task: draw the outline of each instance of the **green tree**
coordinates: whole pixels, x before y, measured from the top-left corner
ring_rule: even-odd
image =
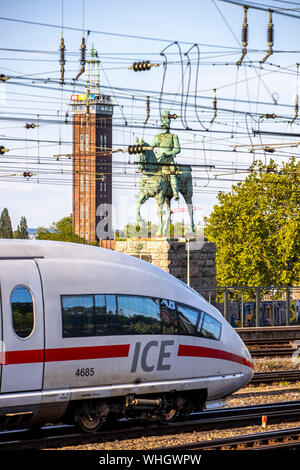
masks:
[[[0,219],[0,238],[3,238],[8,239],[13,238],[13,234],[11,221],[7,208],[4,208],[1,214]]]
[[[27,222],[25,217],[21,217],[20,222],[21,223],[17,226],[17,230],[14,233],[14,238],[21,239],[27,239],[29,238]]]
[[[117,240],[131,238],[154,238],[158,230],[158,224],[151,223],[150,221],[142,221],[139,223],[130,223],[126,225],[121,231],[117,230],[115,234],[115,237]],[[185,236],[190,230],[189,226],[184,226],[183,222],[176,222],[174,223],[170,223],[170,226],[166,236],[173,238],[180,238]],[[196,235],[202,235],[202,228],[195,227]]]
[[[142,221],[139,223],[130,223],[126,224],[126,225],[122,231],[125,239],[130,238],[148,238],[153,237],[157,230],[158,230],[158,226],[155,224],[151,224],[151,222],[147,221],[148,222]],[[119,233],[116,233],[116,239],[120,239]]]
[[[71,242],[78,243],[86,243],[85,240],[75,233],[73,229],[72,222],[72,215],[63,218],[57,222],[54,222],[49,229],[43,227],[39,227],[37,231],[37,239],[42,240],[51,240]]]
[[[217,281],[219,286],[257,286],[286,285],[300,284],[300,162],[296,163],[295,159],[291,159],[280,168],[272,161],[266,166],[259,162],[254,162],[249,175],[244,182],[233,186],[231,192],[226,194],[222,192],[218,195],[219,204],[214,207],[207,221],[206,233],[210,241],[215,241],[217,245]]]

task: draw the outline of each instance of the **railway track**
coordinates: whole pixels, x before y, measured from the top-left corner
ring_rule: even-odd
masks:
[[[290,346],[292,343],[292,341],[288,339],[284,339],[280,338],[278,339],[250,339],[244,340],[244,342],[247,346],[251,347],[252,346],[264,346],[268,347],[281,346]]]
[[[300,447],[300,427],[296,427],[285,430],[278,430],[245,435],[209,441],[203,441],[196,443],[173,446],[167,448],[165,447],[157,450],[187,451],[210,450],[266,450],[271,451],[277,449],[295,449]]]
[[[252,357],[275,356],[289,356],[291,357],[294,352],[298,349],[294,342],[292,341],[276,339],[277,340],[258,340],[252,339],[254,340],[249,340],[245,341],[246,346],[247,346]]]
[[[82,434],[77,432],[73,426],[51,426],[42,428],[40,432],[34,434],[27,430],[0,433],[0,451],[9,450],[44,449],[53,449],[61,447],[128,439],[149,436],[184,433],[216,428],[220,429],[236,427],[243,425],[260,424],[262,415],[268,415],[268,423],[276,423],[284,421],[289,422],[300,420],[300,401],[294,401],[260,405],[256,405],[230,408],[193,414],[188,419],[174,422],[168,425],[150,424],[143,425],[126,420],[118,422],[118,428],[112,429],[108,427],[102,429],[102,431],[95,434]]]
[[[281,370],[283,371],[265,372],[260,372],[254,373],[252,380],[251,380],[250,384],[270,383],[277,382],[284,382],[282,381],[293,382],[300,381],[300,370]]]
[[[293,352],[297,349],[295,349],[290,347],[286,348],[275,348],[253,349],[248,348],[250,353],[252,357],[252,358],[265,357],[273,357],[277,356],[282,357],[288,357],[286,356],[292,357]]]

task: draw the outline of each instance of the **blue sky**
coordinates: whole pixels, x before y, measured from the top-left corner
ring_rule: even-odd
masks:
[[[114,138],[115,148],[133,143],[136,136],[142,133],[150,140],[157,130],[138,131],[129,125],[131,121],[143,121],[145,103],[135,101],[138,96],[145,97],[147,90],[159,92],[162,84],[163,66],[141,75],[128,70],[129,61],[147,59],[161,62],[160,52],[173,41],[178,41],[183,53],[194,43],[198,43],[201,54],[198,88],[199,95],[209,97],[198,102],[212,108],[213,88],[217,89],[217,97],[253,101],[249,103],[218,102],[218,106],[253,113],[274,113],[293,116],[293,107],[297,90],[296,66],[300,53],[276,53],[268,60],[272,64],[261,70],[244,67],[238,69],[234,64],[240,55],[240,33],[243,20],[243,8],[215,0],[159,1],[138,1],[54,0],[50,2],[33,0],[0,0],[2,17],[62,26],[62,4],[63,6],[63,25],[93,31],[166,39],[165,41],[134,39],[91,32],[88,36],[87,48],[93,43],[98,51],[104,71],[101,75],[101,85],[133,89],[122,99],[116,99]],[[69,101],[71,93],[83,90],[77,86],[46,90],[33,84],[34,77],[59,79],[58,49],[61,35],[61,29],[1,20],[1,48],[22,50],[21,52],[0,50],[0,73],[16,76],[17,85],[0,85],[1,125],[0,136],[21,140],[0,140],[10,151],[1,159],[0,174],[0,188],[1,206],[8,209],[15,227],[24,214],[30,227],[41,225],[48,226],[54,221],[72,212],[72,198],[70,176],[58,175],[71,165],[64,158],[58,163],[52,155],[71,152],[71,126],[42,123],[39,128],[27,131],[22,127],[26,122],[36,122],[37,117],[46,114],[51,120],[70,112]],[[210,131],[232,131],[233,136],[211,132],[204,136],[195,125],[195,114],[189,114],[196,131],[186,132],[177,120],[174,132],[178,133],[183,149],[177,162],[188,162],[195,165],[206,163],[220,165],[218,172],[195,171],[194,205],[203,205],[203,215],[208,215],[216,201],[217,191],[221,188],[230,188],[232,175],[221,184],[215,176],[244,165],[251,165],[253,154],[228,153],[232,144],[249,144],[249,135],[241,137],[236,132],[246,130],[245,115],[237,116],[229,112],[223,114],[220,120],[211,125],[212,110],[198,109]],[[120,214],[115,220],[115,225],[121,226],[129,220],[134,221],[135,204],[139,175],[132,173],[128,180],[125,172],[129,157],[124,153],[115,157],[121,173],[114,177],[114,204]],[[247,60],[256,61],[263,57],[267,48],[266,37],[268,13],[251,9],[248,13],[249,37],[249,48],[260,52],[249,52]],[[274,15],[275,33],[274,49],[284,51],[297,50],[299,20]],[[79,71],[79,51],[82,32],[62,29],[67,51],[66,75],[69,80]],[[180,89],[181,71],[179,63],[168,67],[164,92],[175,92]],[[298,123],[274,122],[261,123],[261,129],[297,132]],[[21,182],[23,178],[6,176],[33,168],[37,175],[32,180]],[[169,50],[168,60],[179,60],[178,47],[173,45]],[[25,139],[62,140],[62,145],[31,142]],[[129,122],[128,128],[123,128],[119,105],[123,105],[122,110]],[[158,108],[154,105],[151,109],[152,124],[158,119]],[[255,3],[289,7],[286,3],[265,1]],[[48,168],[51,184],[45,184],[44,168]],[[192,69],[191,89],[195,88],[195,63]],[[272,96],[276,97],[279,104],[286,104],[291,107],[275,107]],[[146,208],[155,216],[155,207],[149,201]],[[67,184],[52,184],[60,178],[69,179]],[[178,103],[171,108],[175,113],[180,111]],[[257,100],[271,103],[267,105],[256,104]],[[250,128],[258,124],[249,118]],[[25,119],[5,121],[5,117]],[[230,65],[211,65],[222,61]],[[187,74],[185,74],[185,88],[187,87]],[[251,139],[255,144],[263,141]],[[262,137],[264,143],[268,142],[267,137]],[[127,188],[121,189],[124,180]],[[24,87],[25,83],[35,86]]]

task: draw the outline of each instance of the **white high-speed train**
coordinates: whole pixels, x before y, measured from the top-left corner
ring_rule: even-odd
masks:
[[[192,289],[164,271],[146,262],[111,250],[77,244],[45,241],[0,240],[0,286],[1,294],[0,317],[0,428],[38,426],[44,423],[75,422],[85,431],[97,431],[103,422],[111,417],[136,417],[171,421],[178,413],[186,413],[220,405],[224,398],[249,382],[252,376],[253,364],[250,354],[239,336],[217,310]]]

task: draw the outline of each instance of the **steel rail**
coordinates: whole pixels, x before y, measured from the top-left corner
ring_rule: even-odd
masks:
[[[300,446],[300,427],[291,428],[283,430],[267,431],[258,433],[213,440],[167,447],[163,447],[155,450],[171,450],[182,451],[191,450],[195,451],[200,450],[271,450],[282,448],[289,449]]]
[[[258,346],[262,345],[267,347],[276,345],[281,346],[285,345],[290,346],[293,341],[289,339],[283,338],[279,338],[277,339],[244,339],[243,342],[244,342],[246,346]]]
[[[263,383],[270,383],[278,381],[282,381],[295,382],[299,380],[300,380],[300,370],[279,370],[281,371],[265,372],[260,372],[254,373],[254,374],[250,382],[250,384]]]
[[[295,348],[290,347],[286,348],[274,348],[254,349],[248,348],[250,353],[253,358],[258,357],[272,356],[272,357],[276,356],[283,357],[289,356],[292,357],[293,351],[294,353],[297,349]]]
[[[268,416],[268,422],[294,421],[300,418],[300,400],[298,401],[277,403],[239,407],[226,408],[221,410],[207,411],[192,414],[189,419],[174,422],[167,425],[155,424],[151,424],[137,425],[136,421],[125,420],[118,423],[118,429],[112,429],[108,426],[105,430],[105,424],[99,433],[91,434],[85,434],[79,433],[74,430],[74,426],[50,426],[42,428],[40,432],[21,431],[5,432],[0,433],[0,450],[51,449],[60,447],[80,445],[90,443],[97,443],[118,440],[130,439],[149,436],[162,435],[169,435],[207,429],[221,429],[261,423],[261,418],[264,414]]]

